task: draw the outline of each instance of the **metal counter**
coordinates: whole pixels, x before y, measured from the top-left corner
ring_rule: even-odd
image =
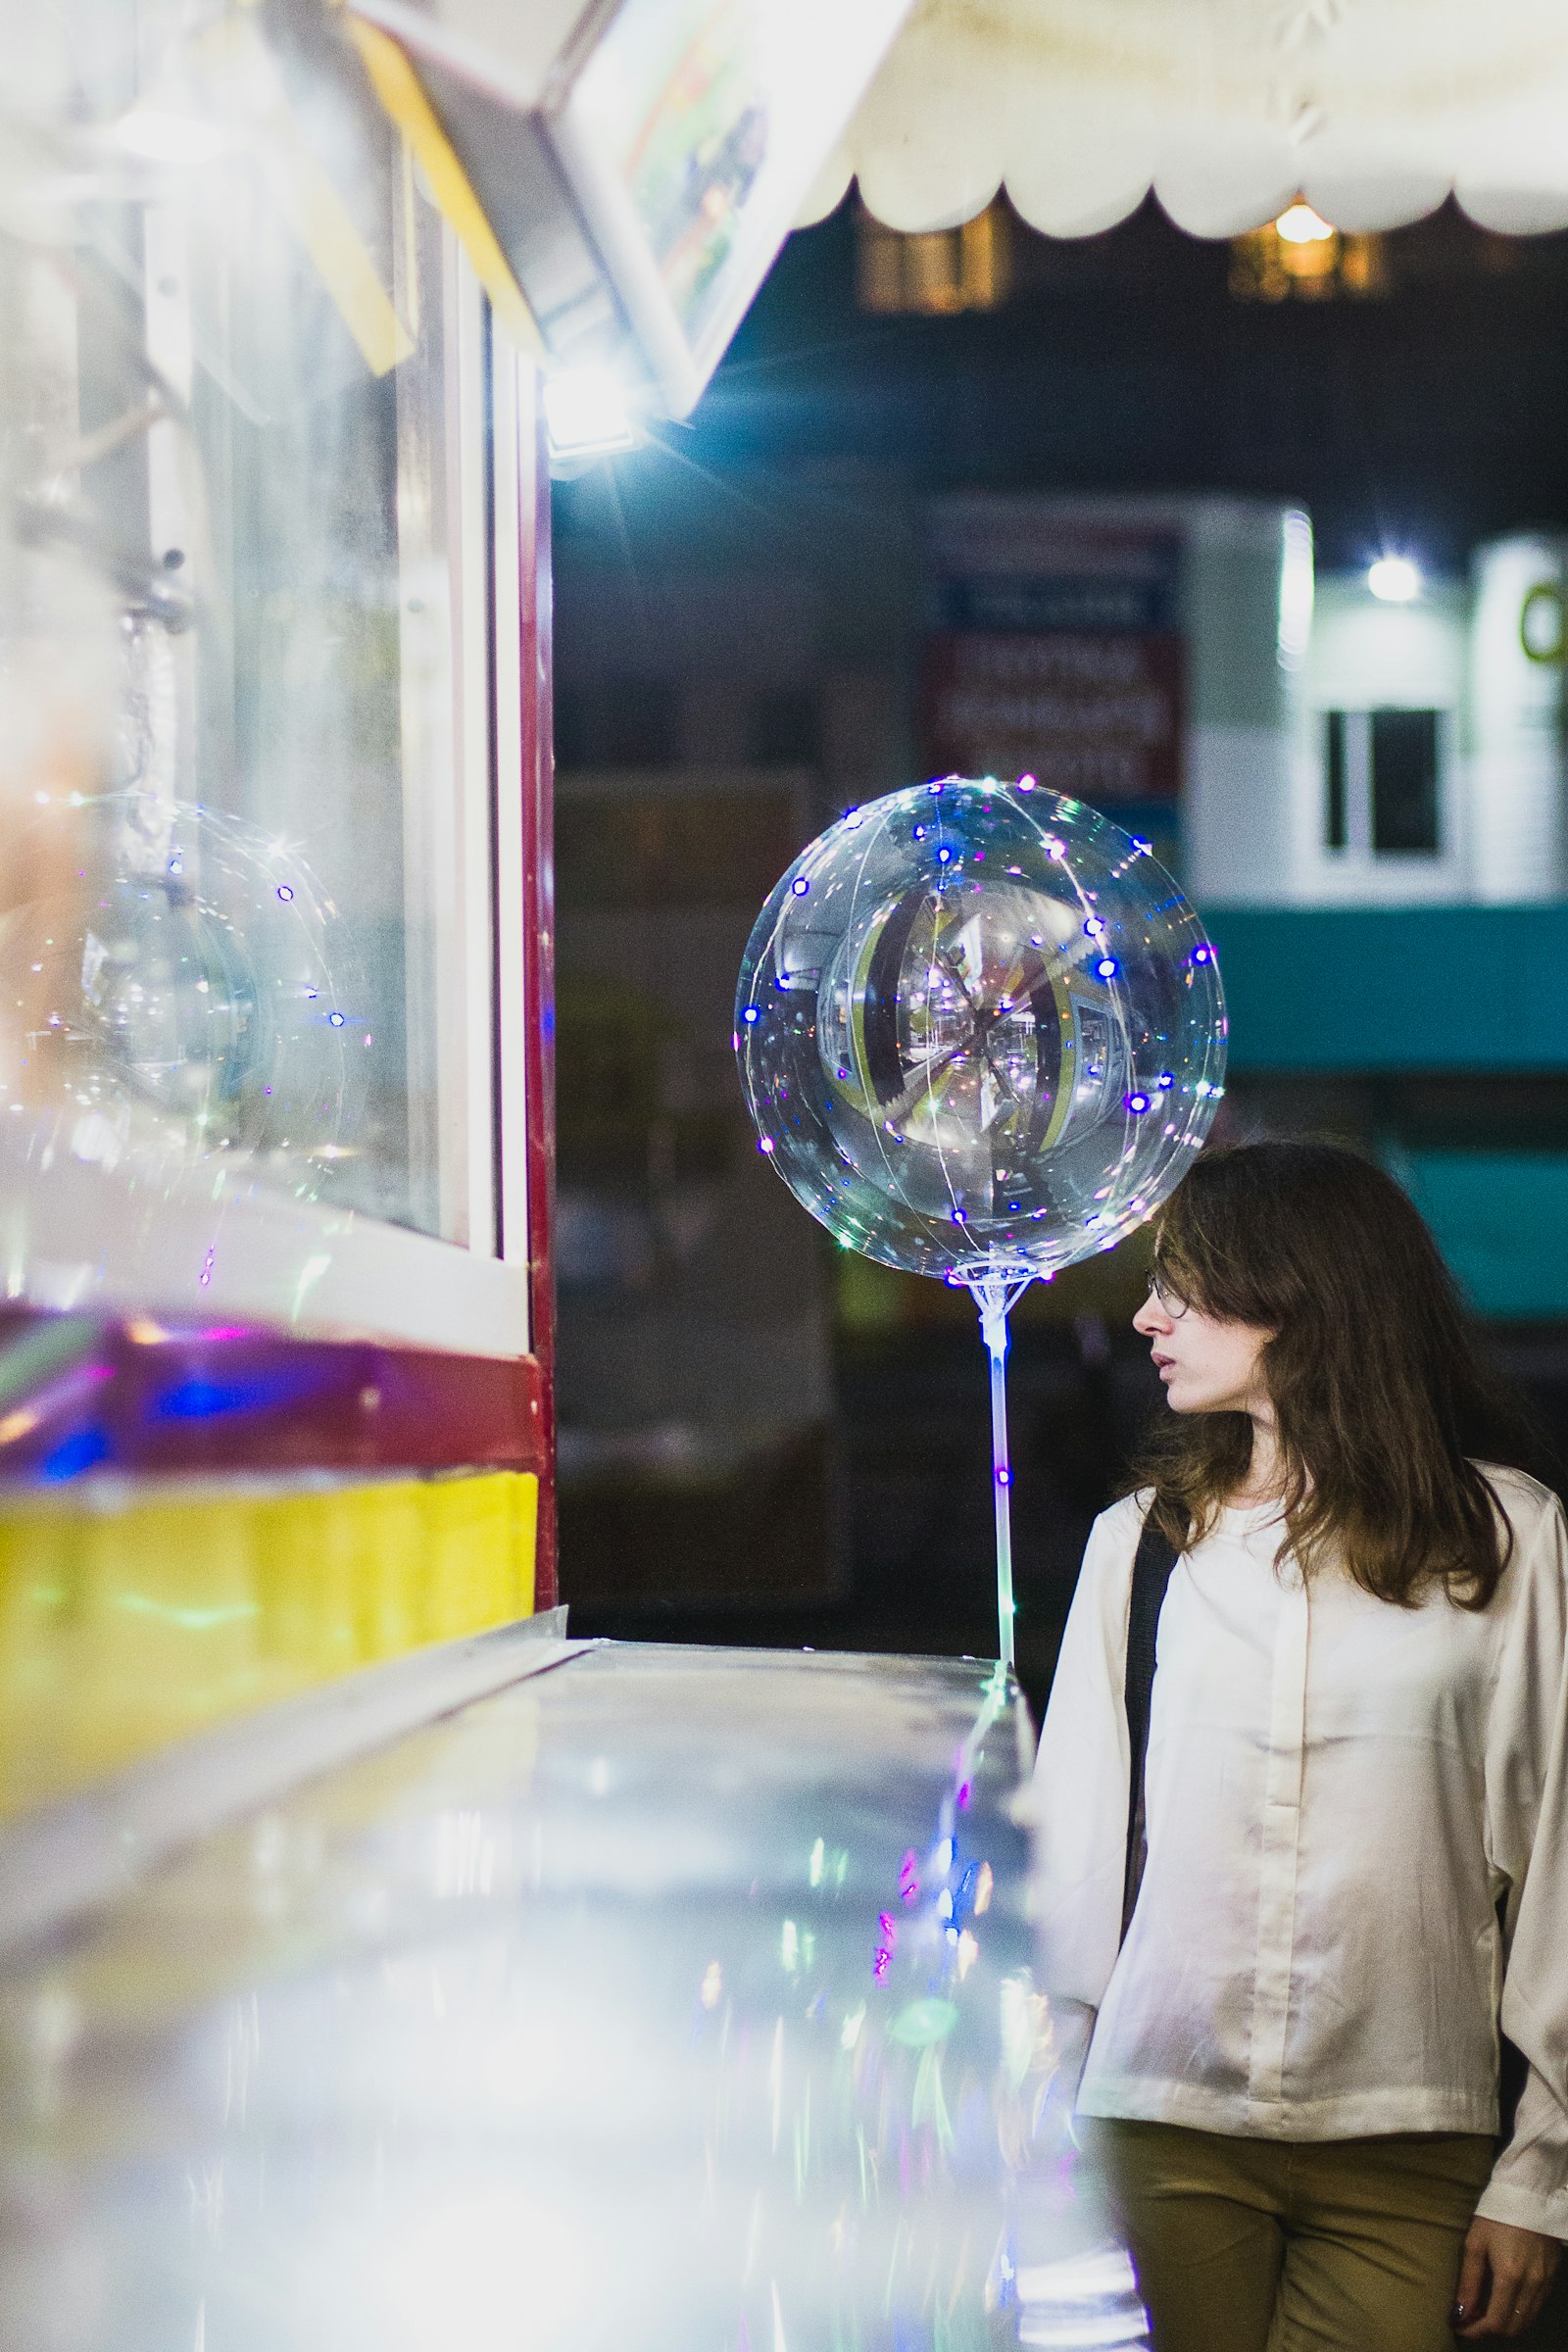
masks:
[[[1023,1837],[1006,1810],[1031,1747],[1023,1702],[979,1663],[544,1643],[526,1678],[290,1787],[192,1839],[109,1898],[37,1935],[0,1968],[0,2344],[43,2352],[807,2352],[923,2346],[941,2352],[1017,2341],[1013,2193],[1052,2067],[1049,2023],[1030,1977]]]

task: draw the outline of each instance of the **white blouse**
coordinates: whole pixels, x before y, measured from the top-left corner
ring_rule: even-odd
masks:
[[[1478,2206],[1482,2214],[1568,2240],[1568,1533],[1558,1498],[1521,1473],[1487,1469],[1517,1544],[1492,1606],[1475,1614],[1435,1593],[1411,1610],[1378,1600],[1332,1568],[1302,1583],[1272,1508],[1225,1511],[1214,1533],[1175,1564],[1160,1620],[1147,1771],[1148,1863],[1129,1936],[1118,1956],[1130,1761],[1123,1690],[1131,1571],[1148,1496],[1127,1497],[1096,1521],[1067,1625],[1025,1809],[1036,1831],[1036,1895],[1046,1991],[1068,2040],[1073,2004],[1093,2022],[1077,2101],[1084,2114],[1167,2121],[1230,2134],[1313,2140],[1408,2132],[1495,2132],[1498,2018],[1530,2065],[1514,2132]],[[1494,1906],[1506,1890],[1504,1943]]]

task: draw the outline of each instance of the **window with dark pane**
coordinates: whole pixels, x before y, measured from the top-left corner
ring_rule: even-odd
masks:
[[[1324,712],[1326,795],[1324,844],[1329,850],[1344,850],[1348,843],[1346,725],[1347,714],[1339,710]]]
[[[1435,854],[1439,849],[1438,771],[1439,713],[1433,710],[1378,710],[1370,713],[1370,775],[1372,847],[1377,854]]]

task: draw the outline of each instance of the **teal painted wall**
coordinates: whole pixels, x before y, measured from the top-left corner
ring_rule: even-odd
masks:
[[[1568,1071],[1568,905],[1520,906],[1439,906],[1394,909],[1281,909],[1212,906],[1201,911],[1217,947],[1231,1018],[1231,1065],[1234,1071]]]
[[[1391,1165],[1429,1224],[1449,1266],[1475,1312],[1502,1319],[1536,1319],[1568,1316],[1568,1156],[1550,1153],[1434,1151],[1411,1154]]]
[[[1216,945],[1231,1019],[1231,1067],[1236,1076],[1298,1073],[1322,1076],[1387,1073],[1568,1074],[1568,905],[1519,907],[1441,906],[1388,910],[1210,907],[1203,915]],[[1474,1311],[1504,1321],[1568,1318],[1568,1154],[1554,1150],[1404,1148],[1391,1136],[1381,1154],[1425,1217]]]

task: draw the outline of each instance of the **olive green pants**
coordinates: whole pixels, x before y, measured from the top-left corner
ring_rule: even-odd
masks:
[[[1323,2142],[1293,2142],[1224,2135],[1168,2124],[1082,2119],[1078,2131],[1102,2170],[1110,2201],[1130,2248],[1157,2352],[1454,2352],[1450,2317],[1464,2236],[1494,2161],[1494,2141],[1473,2134],[1402,2134]]]

